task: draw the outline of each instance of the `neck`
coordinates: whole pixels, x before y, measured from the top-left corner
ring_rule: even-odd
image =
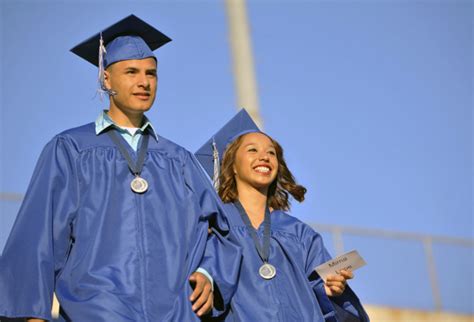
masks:
[[[114,122],[116,124],[120,126],[132,128],[137,128],[141,127],[143,120],[144,114],[142,113],[126,113],[118,108],[112,105],[111,104],[109,111],[108,110],[108,115]]]
[[[265,210],[267,206],[267,189],[257,189],[252,187],[244,186],[240,184],[237,184],[238,197],[240,202],[245,210],[253,226],[257,228],[264,220]]]

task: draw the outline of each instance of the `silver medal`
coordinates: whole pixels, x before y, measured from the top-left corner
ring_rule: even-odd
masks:
[[[265,263],[260,267],[259,272],[260,276],[263,278],[268,280],[273,278],[276,274],[276,268],[272,265],[268,263]]]
[[[146,192],[148,188],[148,184],[146,180],[139,176],[137,176],[131,181],[131,185],[130,185],[133,192],[141,194],[142,193]]]

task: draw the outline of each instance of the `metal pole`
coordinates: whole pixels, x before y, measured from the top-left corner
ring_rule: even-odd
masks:
[[[5,201],[9,201],[20,202],[22,201],[24,196],[23,194],[7,192],[0,192],[0,200]]]
[[[249,28],[246,10],[245,0],[225,0],[228,19],[229,31],[229,35],[233,64],[233,71],[237,95],[237,104],[238,110],[244,106],[258,126],[263,130],[263,123],[260,116],[254,65]]]
[[[334,246],[336,252],[336,256],[338,256],[344,254],[344,244],[342,234],[342,230],[338,228],[333,228],[332,230],[332,234],[333,238]]]
[[[438,284],[438,280],[435,265],[433,253],[432,248],[432,239],[429,237],[425,237],[423,240],[423,244],[425,252],[427,263],[428,270],[433,297],[436,312],[442,310],[442,303],[439,285]]]

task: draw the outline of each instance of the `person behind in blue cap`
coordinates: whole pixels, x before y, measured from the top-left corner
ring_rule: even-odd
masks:
[[[240,249],[222,236],[228,229],[221,202],[192,154],[176,144],[159,135],[144,114],[153,105],[157,86],[157,63],[153,50],[170,41],[168,37],[135,16],[131,15],[75,47],[71,51],[99,67],[100,90],[109,94],[109,110],[101,112],[96,122],[64,131],[53,138],[45,147],[39,159],[22,205],[0,261],[0,316],[30,318],[50,321],[53,291],[61,304],[60,321],[197,321],[215,306],[215,313],[224,309],[234,290],[241,257]],[[207,234],[210,220],[214,223],[212,235]],[[219,261],[224,255],[230,256],[226,261]]]
[[[357,297],[345,283],[354,276],[351,271],[341,271],[339,275],[328,276],[325,283],[313,269],[331,258],[324,245],[321,236],[306,224],[288,214],[290,207],[290,195],[299,202],[303,202],[306,189],[296,182],[284,159],[282,147],[273,139],[260,131],[245,110],[241,111],[195,153],[202,166],[213,180],[221,198],[225,203],[225,208],[232,230],[229,238],[242,246],[243,258],[237,289],[231,301],[230,309],[219,318],[223,321],[283,321],[287,322],[300,321],[370,321]]]

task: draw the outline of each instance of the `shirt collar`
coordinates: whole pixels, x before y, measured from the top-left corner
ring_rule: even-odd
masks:
[[[108,128],[112,126],[121,130],[127,131],[125,129],[114,123],[114,121],[108,116],[107,111],[108,110],[103,110],[99,115],[95,122],[95,129],[96,135],[100,134]],[[156,132],[153,126],[146,116],[144,116],[143,123],[142,127],[138,130],[143,133],[147,127],[148,129],[149,127],[149,133],[152,134],[155,139],[159,139],[157,137]]]

